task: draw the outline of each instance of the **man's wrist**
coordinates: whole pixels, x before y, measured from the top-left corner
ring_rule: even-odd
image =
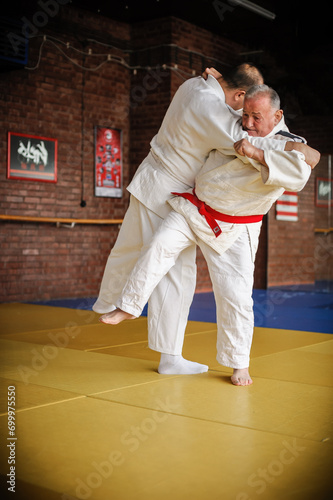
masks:
[[[267,166],[265,159],[264,152],[265,151],[256,147],[253,150],[253,152],[251,158],[256,161],[262,164],[263,165]]]

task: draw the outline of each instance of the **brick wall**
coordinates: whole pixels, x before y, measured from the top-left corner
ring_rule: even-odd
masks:
[[[40,224],[39,223],[1,223],[1,245],[2,253],[0,265],[1,301],[34,301],[59,298],[94,296],[98,290],[106,256],[116,237],[116,229],[108,226],[100,226],[77,225],[73,228],[62,227],[58,228],[53,225],[44,223]]]
[[[137,168],[148,153],[150,148],[150,141],[157,132],[170,102],[170,70],[163,69],[162,65],[169,63],[170,56],[168,47],[162,46],[170,43],[171,29],[171,19],[164,19],[159,22],[137,23],[131,27],[131,37],[133,49],[137,51],[132,55],[131,62],[132,67],[138,66],[145,69],[139,69],[131,72],[130,110],[131,122],[131,177],[133,176]]]
[[[315,281],[314,266],[314,211],[313,207],[314,199],[313,195],[314,183],[314,177],[311,177],[304,189],[298,195],[298,222],[281,221],[276,219],[275,205],[270,211],[268,217],[268,247],[267,282],[268,286],[272,286],[298,284],[313,283]]]
[[[0,79],[0,112],[1,124],[0,147],[0,213],[5,214],[51,217],[92,218],[122,218],[128,205],[128,194],[125,189],[122,199],[94,197],[94,125],[120,128],[123,133],[124,188],[149,150],[149,142],[157,131],[172,97],[180,84],[189,77],[200,74],[205,66],[223,67],[237,63],[241,46],[174,17],[130,25],[66,6],[38,34],[52,36],[43,43],[43,35],[30,39],[29,66],[36,69],[2,72]],[[118,226],[77,225],[71,229],[43,223],[0,223],[1,255],[0,261],[1,287],[0,301],[35,300],[66,297],[93,296],[97,294],[107,256],[117,236]],[[314,265],[308,265],[314,250],[313,183],[300,194],[301,219],[299,223],[283,223],[275,220],[273,208],[263,227],[256,264],[255,283],[258,288],[295,280],[308,282],[314,279]],[[6,179],[7,134],[10,131],[58,138],[58,180],[56,184]],[[292,130],[308,137],[310,144],[309,132],[320,146],[322,139],[318,120],[313,123],[298,119],[298,130],[293,125]],[[211,284],[203,257],[198,250],[198,291],[211,290]],[[133,71],[116,62],[102,64],[110,53],[127,64],[146,68]],[[299,267],[299,254],[307,267]],[[82,53],[90,50],[93,55],[84,57]],[[85,208],[80,205],[82,198],[87,202]],[[83,72],[82,65],[90,69]]]
[[[126,190],[122,199],[94,197],[93,157],[94,155],[94,126],[99,125],[123,129],[124,185],[128,185],[129,173],[129,145],[130,123],[128,109],[130,85],[129,71],[118,63],[109,62],[96,71],[85,71],[85,83],[82,69],[76,65],[84,64],[90,68],[97,66],[103,58],[88,58],[84,61],[81,53],[66,47],[66,42],[83,51],[83,46],[78,41],[89,34],[90,39],[98,38],[100,32],[112,33],[112,40],[124,45],[130,38],[130,30],[128,25],[95,16],[89,16],[79,10],[65,9],[45,27],[45,33],[52,36],[56,45],[47,40],[42,47],[39,67],[34,70],[16,70],[1,73],[0,84],[1,105],[0,176],[0,213],[5,214],[50,217],[63,217],[93,219],[100,218],[122,218],[129,202]],[[1,248],[0,272],[1,284],[0,301],[36,300],[61,297],[89,296],[97,293],[105,262],[118,230],[117,226],[76,225],[73,229],[57,228],[55,224],[0,223]],[[56,184],[41,182],[6,179],[7,131],[17,132],[54,138],[58,138],[58,180]],[[29,67],[37,64],[43,37],[30,38]],[[107,53],[108,49],[91,42],[86,51],[91,48],[93,52]],[[82,196],[86,203],[85,207],[80,206]]]
[[[327,114],[324,116],[315,115],[307,116],[298,116],[294,118],[290,125],[290,129],[295,133],[305,137],[310,145],[320,151],[322,155],[332,154],[333,134],[333,117]]]
[[[306,138],[309,145],[319,150],[322,155],[322,160],[313,171],[310,179],[306,186],[299,194],[299,203],[298,210],[300,219],[296,222],[287,222],[277,221],[275,217],[275,205],[271,210],[269,214],[268,247],[268,260],[267,264],[268,276],[267,285],[272,286],[313,283],[316,281],[333,280],[331,234],[321,235],[315,233],[315,228],[324,222],[325,215],[323,209],[315,207],[315,190],[316,178],[327,172],[327,154],[331,152],[331,146],[333,139],[332,117],[326,116],[311,116],[307,117],[298,116],[288,125],[291,131]]]

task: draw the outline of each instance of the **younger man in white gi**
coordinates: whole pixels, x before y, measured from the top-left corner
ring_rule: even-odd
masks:
[[[254,326],[252,294],[254,263],[262,217],[285,190],[300,191],[309,179],[312,168],[319,162],[320,154],[304,144],[297,143],[293,146],[300,151],[264,151],[253,146],[246,140],[241,140],[234,146],[239,155],[248,155],[248,160],[237,158],[232,159],[218,151],[213,151],[196,178],[195,189],[183,193],[168,201],[174,210],[168,216],[160,227],[147,250],[143,252],[128,280],[121,297],[116,304],[119,309],[108,315],[107,322],[113,325],[127,318],[138,317],[154,287],[165,273],[173,266],[180,252],[195,242],[199,245],[207,261],[215,295],[217,311],[217,359],[220,364],[234,368],[232,383],[236,385],[250,385],[252,381],[248,371],[250,351]],[[278,96],[275,91],[262,84],[249,90],[245,98],[242,122],[244,129],[254,136],[270,136],[281,133],[286,130]],[[170,357],[170,371],[172,368],[172,357]],[[168,314],[174,315],[171,309]]]
[[[127,211],[115,245],[112,250],[106,265],[98,299],[93,307],[94,312],[105,313],[113,310],[129,275],[137,260],[143,247],[148,244],[152,236],[172,208],[167,203],[173,191],[181,192],[193,188],[195,177],[207,158],[211,150],[218,149],[229,155],[234,155],[233,145],[235,141],[248,136],[242,129],[238,122],[240,114],[234,111],[242,108],[245,91],[251,86],[257,83],[262,83],[262,76],[256,68],[247,64],[243,64],[217,80],[209,75],[206,81],[203,77],[192,78],[183,83],[174,96],[157,135],[151,140],[151,151],[139,167],[128,189],[131,194],[130,205]],[[179,257],[176,264],[157,286],[149,300],[148,317],[148,332],[149,348],[161,352],[160,373],[168,373],[168,355],[177,355],[179,372],[191,374],[206,371],[207,367],[183,359],[181,355],[184,335],[190,305],[194,294],[196,277],[195,256],[195,245],[190,245]],[[276,147],[283,150],[286,142],[271,140],[270,148]],[[255,144],[259,147],[263,147],[263,139],[253,138]]]

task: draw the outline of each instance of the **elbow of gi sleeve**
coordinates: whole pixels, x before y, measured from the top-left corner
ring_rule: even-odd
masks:
[[[303,154],[295,151],[286,152],[278,151],[265,151],[265,160],[268,166],[268,169],[261,168],[262,181],[267,185],[279,187],[283,187],[284,189],[297,192],[302,190],[308,181],[311,174],[311,168],[305,161]]]

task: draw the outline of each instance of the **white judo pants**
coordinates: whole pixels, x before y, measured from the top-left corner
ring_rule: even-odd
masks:
[[[254,270],[254,256],[251,248],[249,233],[246,224],[238,238],[225,253],[221,255],[195,236],[183,216],[173,211],[165,220],[154,236],[149,247],[142,253],[127,282],[120,300],[115,304],[121,309],[135,316],[139,316],[149,296],[158,282],[172,267],[176,265],[178,256],[188,248],[192,248],[194,243],[199,245],[207,262],[215,296],[217,317],[217,361],[222,365],[234,368],[245,368],[249,366],[250,354],[254,326],[252,293]],[[164,320],[168,323],[174,321],[177,310],[170,308],[166,313]]]
[[[195,290],[196,280],[196,246],[192,241],[181,254],[175,265],[164,277],[152,292],[148,302],[148,344],[151,349],[162,353],[178,355],[182,353],[182,349],[189,310]],[[131,196],[130,204],[125,216],[115,244],[108,258],[100,288],[99,296],[92,309],[98,313],[106,313],[113,310],[130,274],[136,263],[142,250],[144,250],[163,221],[163,219],[140,203],[135,197]]]

